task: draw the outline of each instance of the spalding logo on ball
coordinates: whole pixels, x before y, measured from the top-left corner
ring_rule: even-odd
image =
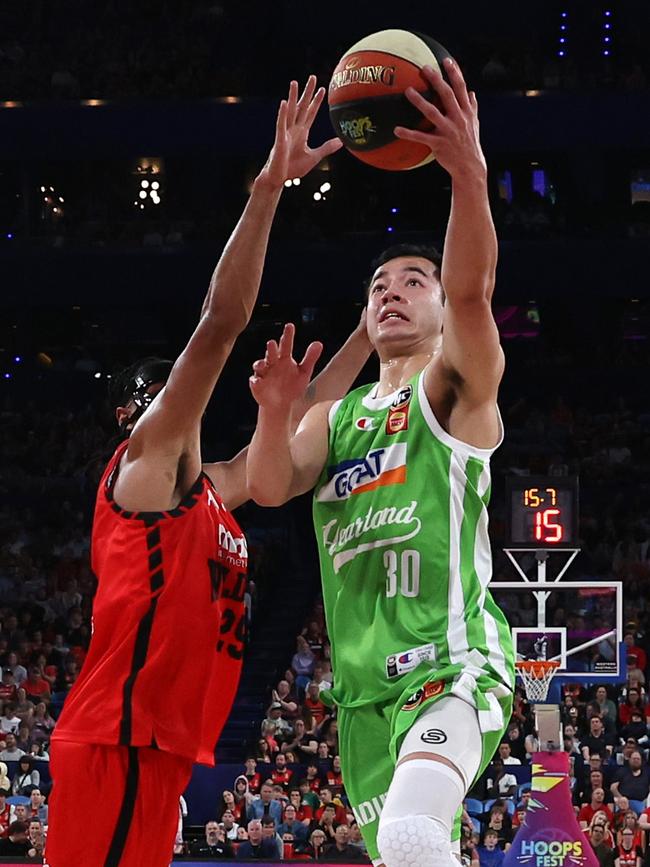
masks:
[[[329,85],[328,98],[331,120],[336,133],[349,151],[360,160],[378,168],[389,170],[407,170],[427,164],[434,159],[430,149],[422,144],[396,138],[393,131],[396,126],[431,130],[431,125],[403,94],[410,85],[440,107],[437,96],[421,73],[421,68],[427,64],[440,71],[447,80],[442,61],[451,55],[443,46],[428,36],[393,28],[369,35],[352,46],[342,57],[335,69]]]

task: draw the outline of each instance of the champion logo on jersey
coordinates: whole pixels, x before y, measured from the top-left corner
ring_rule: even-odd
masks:
[[[370,431],[374,430],[378,427],[378,423],[376,419],[371,417],[359,417],[355,422],[355,427],[359,430],[366,431]]]
[[[317,501],[338,501],[347,499],[351,496],[371,491],[380,487],[406,483],[407,443],[397,443],[391,446],[371,450],[363,457],[348,460],[328,469],[329,481],[322,487],[317,496]]]

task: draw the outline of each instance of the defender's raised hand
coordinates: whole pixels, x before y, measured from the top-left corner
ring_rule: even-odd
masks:
[[[412,88],[407,88],[406,95],[409,100],[434,126],[434,130],[426,131],[396,127],[394,131],[398,138],[428,145],[441,166],[453,176],[478,169],[486,172],[486,163],[480,144],[477,100],[474,92],[469,92],[460,68],[456,62],[448,58],[444,62],[451,84],[447,83],[440,72],[427,65],[422,68],[422,74],[441,99],[442,111]]]
[[[316,77],[311,74],[299,99],[297,81],[291,82],[287,100],[282,100],[277,116],[275,141],[269,157],[258,178],[273,187],[280,188],[287,179],[303,177],[323,159],[341,148],[343,143],[336,137],[328,140],[316,148],[310,148],[308,140],[312,125],[324,98],[325,91],[322,87],[316,90]]]
[[[323,347],[321,342],[312,342],[308,347],[300,364],[293,357],[293,347],[296,327],[292,324],[286,324],[279,342],[272,340],[268,341],[265,357],[253,363],[253,374],[249,380],[251,391],[258,404],[266,409],[290,409],[292,404],[303,397],[311,378],[316,363],[321,354]]]

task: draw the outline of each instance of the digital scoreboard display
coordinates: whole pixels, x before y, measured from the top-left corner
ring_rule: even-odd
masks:
[[[508,547],[553,548],[577,546],[578,526],[578,477],[528,477],[512,477],[507,480],[508,528],[506,543]]]

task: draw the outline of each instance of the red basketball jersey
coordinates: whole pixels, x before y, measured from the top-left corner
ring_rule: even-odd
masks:
[[[81,672],[66,701],[52,739],[87,743],[135,746],[151,746],[210,765],[214,763],[214,748],[231,708],[240,675],[246,628],[244,602],[247,566],[246,538],[203,473],[175,510],[160,512],[128,512],[115,503],[112,492],[120,461],[129,443],[124,441],[116,450],[101,479],[95,507],[92,542],[92,568],[99,582],[93,608],[93,629],[89,650]]]

